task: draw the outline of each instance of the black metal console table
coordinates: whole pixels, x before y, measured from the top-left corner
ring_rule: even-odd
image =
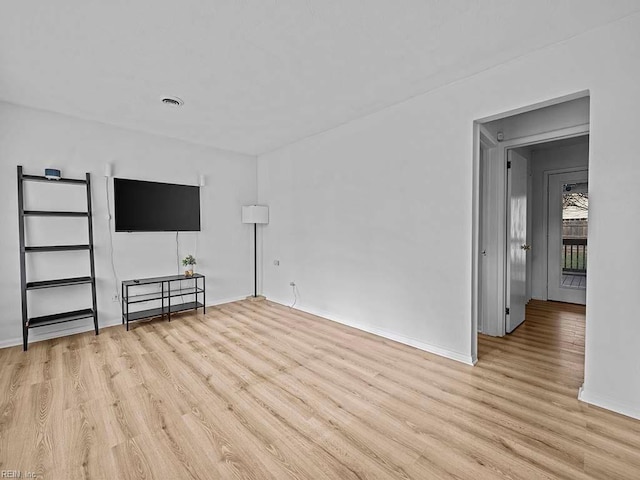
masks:
[[[194,272],[193,276],[177,275],[122,281],[122,323],[127,325],[125,329],[129,330],[129,322],[154,317],[167,315],[168,320],[171,321],[171,314],[201,308],[206,312],[205,276]],[[160,306],[141,310],[130,311],[130,306],[147,302],[160,302]],[[172,299],[181,298],[180,303],[172,303]],[[155,286],[160,289],[155,291],[148,291]],[[182,282],[190,282],[189,286],[185,287]],[[202,296],[202,302],[198,302],[198,295]],[[184,301],[184,296],[193,301]],[[147,287],[142,289],[137,287]]]

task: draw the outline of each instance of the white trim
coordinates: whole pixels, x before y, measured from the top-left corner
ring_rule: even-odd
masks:
[[[220,299],[216,300],[212,303],[207,304],[207,308],[225,304],[239,301],[247,299],[247,297],[251,297],[253,296],[251,293],[243,295],[242,296],[230,297],[226,299]]]
[[[578,395],[578,399],[583,402],[621,414],[632,418],[640,420],[640,407],[633,405],[619,402],[615,400],[606,397],[591,393],[582,385],[579,390]]]
[[[239,301],[244,300],[249,296],[252,296],[251,293],[244,295],[226,298],[227,299],[218,299],[213,301],[215,302],[207,304],[207,308],[225,304]]]
[[[551,106],[590,96],[590,91],[587,89],[552,99],[543,101],[497,114],[478,119],[477,122],[482,123],[487,123],[521,114]]]
[[[479,297],[480,287],[481,264],[479,259],[480,255],[481,242],[479,225],[481,198],[482,190],[480,186],[481,173],[480,168],[482,151],[488,143],[493,139],[487,134],[486,129],[476,122],[474,122],[473,137],[473,145],[474,159],[472,167],[472,182],[473,186],[472,197],[472,218],[471,257],[472,261],[471,292],[471,317],[472,323],[470,335],[471,345],[471,358],[477,358],[477,336],[479,329],[479,321],[481,302]]]
[[[484,125],[474,122],[479,128],[479,136],[480,144],[483,148],[488,149],[492,148],[498,145],[498,141],[493,137],[491,133]]]
[[[342,319],[335,318],[329,313],[306,307],[297,307],[297,309],[310,314],[369,333],[434,354],[472,366],[477,363],[477,356],[452,351],[442,347],[426,343],[403,335],[397,334],[373,327],[365,326]],[[45,334],[40,337],[29,342],[29,345],[38,341],[81,333],[93,330],[93,325],[88,326],[76,327],[64,330],[59,330]],[[245,296],[217,300],[213,303],[207,305],[207,308],[242,300],[246,298],[246,294]],[[0,342],[0,348],[4,348],[22,345],[22,338],[16,338]],[[121,319],[115,319],[99,326],[103,328],[121,325]],[[286,302],[269,299],[273,303],[277,303],[284,306],[287,306]]]
[[[472,215],[472,286],[471,316],[472,320],[471,337],[471,358],[477,363],[477,333],[487,331],[485,319],[485,306],[482,301],[483,296],[481,292],[484,284],[486,272],[482,270],[483,260],[481,250],[484,245],[484,235],[480,226],[481,210],[484,206],[486,194],[485,189],[482,184],[486,174],[484,164],[496,154],[498,143],[491,133],[484,125],[474,122],[474,157],[472,179],[473,184]],[[485,159],[482,161],[483,151]]]
[[[343,318],[339,318],[330,313],[301,305],[296,305],[295,309],[337,323],[384,338],[406,345],[453,360],[472,366],[477,363],[477,357],[470,355],[450,350],[439,346],[426,343],[416,339],[375,327],[362,325]],[[277,300],[269,299],[270,302],[286,306],[286,303]]]
[[[44,333],[37,333],[37,331],[32,331],[29,336],[29,345],[37,342],[79,334],[94,330],[93,322],[89,325],[82,325],[64,329],[54,330]],[[245,299],[248,296],[246,295],[224,299],[216,300],[212,303],[207,304],[207,308],[238,301]],[[22,345],[23,341],[21,337],[3,340],[0,340],[0,349]],[[99,320],[99,329],[122,325],[121,317],[104,322]]]
[[[495,336],[505,336],[506,278],[506,248],[507,188],[507,164],[506,156],[502,155],[503,150],[500,146],[487,150],[483,168],[483,204],[475,229],[474,235],[482,234],[482,247],[486,252],[486,256],[477,258],[484,263],[477,267],[482,276],[477,291],[477,308],[482,307],[484,317],[483,332],[488,335]]]
[[[557,140],[565,139],[582,136],[590,133],[590,123],[586,123],[570,127],[539,133],[537,134],[513,138],[500,143],[500,145],[506,149],[516,148],[551,142]]]
[[[74,326],[70,328],[60,329],[50,331],[43,333],[31,330],[29,334],[29,345],[37,342],[83,333],[94,330],[94,325],[90,318],[86,319],[92,323],[78,326]],[[22,337],[19,337],[0,341],[0,348],[7,348],[22,345],[23,341]],[[105,323],[104,324],[101,320],[99,326],[100,329],[121,324],[120,319],[112,319]]]

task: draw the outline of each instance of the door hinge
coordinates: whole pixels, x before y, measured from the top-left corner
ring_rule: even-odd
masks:
[[[507,161],[507,169],[511,168],[511,161]]]
[[[510,308],[508,307],[506,307],[505,310],[506,315],[509,315],[510,313]]]

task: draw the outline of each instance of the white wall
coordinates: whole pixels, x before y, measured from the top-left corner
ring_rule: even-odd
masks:
[[[571,39],[335,129],[259,157],[259,202],[271,205],[271,223],[264,229],[265,281],[264,291],[269,298],[286,303],[293,299],[288,281],[295,280],[300,288],[300,307],[369,330],[379,332],[463,360],[472,361],[471,283],[473,120],[589,89],[591,94],[590,195],[590,281],[587,302],[586,375],[582,399],[640,417],[640,358],[636,352],[640,341],[640,324],[633,313],[640,282],[632,266],[640,263],[633,241],[638,228],[620,240],[617,225],[630,212],[640,209],[640,197],[636,188],[640,172],[634,139],[640,128],[640,62],[640,17],[636,15]],[[625,249],[627,255],[612,256],[610,252]],[[272,259],[280,259],[280,267],[273,266]]]
[[[588,169],[589,159],[589,149],[588,140],[585,143],[557,148],[532,150],[533,186],[531,199],[532,203],[532,248],[531,252],[532,266],[531,270],[532,280],[532,298],[547,300],[547,257],[545,227],[546,216],[544,215],[545,205],[545,198],[547,194],[547,187],[545,183],[545,172],[554,170],[583,167]]]
[[[120,305],[111,301],[116,288],[111,270],[109,256],[104,169],[106,163],[113,163],[114,175],[120,177],[197,185],[199,174],[205,174],[206,186],[201,189],[202,229],[201,233],[182,233],[180,241],[180,256],[195,254],[197,238],[197,270],[207,275],[207,304],[245,297],[253,289],[252,242],[251,227],[240,222],[241,205],[256,202],[256,157],[234,154],[176,140],[135,132],[46,112],[0,103],[0,189],[3,205],[0,209],[0,224],[4,228],[0,240],[0,346],[22,343],[21,318],[16,166],[23,165],[25,173],[42,174],[45,167],[59,167],[65,176],[83,178],[86,171],[92,172],[95,252],[99,317],[101,326],[120,322]],[[177,273],[175,233],[114,233],[115,266],[120,280]],[[67,219],[27,218],[27,239],[30,244],[81,243],[86,237],[86,219]],[[87,252],[29,254],[28,269],[31,281],[88,273]],[[82,209],[87,204],[84,189],[76,186],[26,183],[27,207]],[[29,292],[32,316],[91,306],[88,286]],[[92,324],[89,320],[30,330],[30,340],[88,328]],[[112,208],[113,180],[109,181]]]

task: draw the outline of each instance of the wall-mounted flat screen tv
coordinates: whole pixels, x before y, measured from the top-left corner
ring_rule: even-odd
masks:
[[[115,229],[118,232],[200,231],[200,189],[196,186],[183,185],[115,178],[114,183]]]

